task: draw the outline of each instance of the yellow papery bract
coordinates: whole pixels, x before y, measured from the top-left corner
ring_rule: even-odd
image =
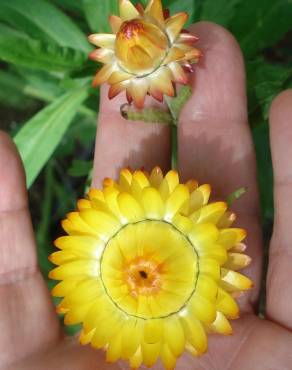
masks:
[[[200,354],[204,353],[207,349],[207,337],[202,323],[187,312],[186,314],[184,313],[181,318],[181,322],[184,329],[187,341],[197,350],[198,354]]]
[[[140,346],[140,347],[136,352],[129,360],[130,365],[131,369],[138,369],[140,367],[143,362],[143,358],[145,358],[142,353],[142,346]]]
[[[139,16],[139,12],[131,2],[132,1],[126,0],[119,0],[119,7],[120,15],[123,21],[129,20]]]
[[[251,261],[251,258],[248,256],[241,253],[234,253],[230,252],[232,253],[228,253],[228,259],[224,265],[224,267],[225,267],[232,270],[239,270],[249,265]]]
[[[175,187],[173,191],[170,190],[170,194],[169,197],[166,202],[166,208],[165,213],[166,211],[165,219],[169,221],[177,214],[182,212],[182,210],[185,205],[189,200],[189,192],[188,188],[184,185],[180,184]]]
[[[151,172],[149,179],[151,186],[156,187],[154,188],[159,188],[164,178],[163,175],[162,171],[159,167],[155,167]]]
[[[82,330],[79,337],[80,344],[85,345],[91,343],[93,337],[95,333],[96,329],[94,328],[93,330],[88,333],[86,333]]]
[[[84,304],[76,304],[65,314],[64,321],[65,325],[74,325],[78,324],[83,321],[87,313],[91,306],[91,301],[90,303]]]
[[[232,333],[232,328],[229,322],[221,311],[217,311],[216,319],[214,321],[210,326],[209,328],[216,333],[222,334],[225,335],[231,335]]]
[[[169,316],[165,321],[164,330],[165,336],[168,346],[175,357],[179,356],[184,352],[185,348],[185,336],[184,331],[179,321],[179,320],[180,319],[175,316]]]
[[[133,356],[136,352],[139,347],[142,340],[143,330],[143,326],[144,324],[142,320],[135,318],[131,317],[128,321],[125,322],[121,330],[122,332],[122,356],[127,359]]]
[[[204,297],[199,294],[195,293],[194,293],[187,307],[191,315],[195,318],[199,319],[201,322],[206,323],[211,323],[215,320],[216,316],[216,309],[213,303]]]
[[[141,198],[142,198],[142,203],[145,213],[146,218],[155,219],[162,219],[162,218],[164,214],[164,204],[158,190],[152,187],[148,187],[143,190]]]
[[[201,55],[200,51],[193,46],[199,39],[182,28],[188,19],[187,13],[180,13],[170,17],[163,9],[161,0],[150,0],[145,8],[140,3],[135,7],[130,0],[119,0],[119,16],[112,15],[109,19],[113,34],[94,34],[89,36],[89,41],[100,49],[94,50],[89,56],[93,60],[105,65],[98,71],[92,85],[97,86],[107,82],[110,84],[109,95],[110,100],[125,90],[129,103],[133,102],[139,108],[143,108],[146,94],[153,96],[158,101],[163,101],[163,95],[174,96],[175,92],[173,83],[189,84],[187,73],[192,70],[191,64],[197,63]]]
[[[160,355],[162,362],[166,370],[170,370],[174,369],[176,362],[176,358],[171,351],[167,344],[165,344],[161,346],[161,350]]]
[[[217,224],[217,222],[221,219],[227,208],[227,207],[226,203],[222,202],[215,202],[217,203],[212,203],[207,205],[203,207],[191,214],[191,219],[195,222],[204,224],[209,222],[213,224]]]
[[[251,280],[237,271],[246,267],[252,259],[243,253],[246,247],[241,243],[246,234],[245,229],[229,228],[235,217],[224,202],[208,203],[211,191],[209,184],[199,186],[194,179],[184,184],[180,183],[178,173],[170,170],[164,177],[160,168],[156,167],[150,174],[143,171],[122,170],[118,182],[106,178],[102,190],[90,189],[87,199],[78,201],[78,211],[69,213],[63,223],[64,229],[69,235],[58,238],[54,243],[60,250],[51,255],[50,260],[59,266],[50,272],[50,278],[61,281],[51,290],[54,296],[63,298],[56,311],[65,314],[65,324],[70,325],[81,323],[83,327],[80,336],[80,344],[91,343],[92,347],[107,351],[107,361],[114,362],[120,359],[128,360],[132,369],[137,369],[143,364],[151,368],[160,358],[166,370],[174,370],[177,359],[185,350],[196,356],[203,354],[207,349],[207,332],[213,332],[225,335],[233,333],[229,320],[239,318],[239,308],[234,297],[253,286]],[[152,1],[151,15],[159,14],[158,2]],[[125,1],[122,6],[129,7],[129,2]]]
[[[218,288],[218,292],[217,299],[216,307],[218,311],[223,313],[226,317],[231,319],[235,319],[239,317],[239,308],[236,302],[231,296],[231,295],[221,288]]]
[[[253,283],[250,279],[243,275],[237,272],[223,268],[221,270],[221,274],[222,284],[225,288],[225,290],[230,291],[242,291],[247,290],[251,288]]]
[[[208,203],[211,191],[211,188],[209,184],[206,184],[199,187],[192,192],[190,198],[190,211],[191,213],[195,211]]]
[[[125,193],[121,193],[118,197],[118,202],[120,209],[121,212],[125,218],[129,223],[133,222],[137,222],[142,220],[145,218],[145,214],[142,207],[141,206],[131,194]]]
[[[155,364],[158,359],[158,357],[160,353],[161,348],[161,344],[160,342],[152,343],[148,343],[142,342],[141,346],[143,362],[144,362],[146,366],[150,367]]]
[[[222,229],[219,234],[218,241],[221,244],[227,248],[225,249],[229,249],[233,247],[243,240],[246,236],[246,231],[242,229],[237,228],[234,228],[230,229]]]
[[[106,358],[107,362],[115,362],[119,360],[121,358],[122,354],[122,334],[120,331],[119,333],[111,338],[110,338],[107,351]]]
[[[207,275],[200,273],[197,280],[196,292],[202,297],[204,297],[210,301],[215,302],[217,297],[218,291],[218,285],[214,279],[213,279]]]

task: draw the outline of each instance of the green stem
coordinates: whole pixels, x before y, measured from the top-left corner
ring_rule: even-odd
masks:
[[[50,218],[52,209],[53,195],[52,186],[54,181],[53,172],[53,162],[49,161],[46,167],[45,172],[45,187],[43,196],[43,200],[41,212],[41,221],[38,227],[37,234],[36,232],[38,255],[39,261],[42,273],[46,276],[49,269],[50,265],[47,258],[48,256],[48,251],[47,249],[49,237],[49,232]]]
[[[170,126],[171,128],[171,167],[173,170],[177,170],[178,154],[178,132],[177,127],[178,129],[177,123],[174,119],[173,122]]]

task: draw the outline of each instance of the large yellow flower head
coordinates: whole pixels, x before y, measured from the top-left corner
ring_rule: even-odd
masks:
[[[234,214],[228,211],[226,203],[222,202],[209,203],[210,185],[199,185],[193,180],[181,185],[176,171],[169,171],[164,178],[160,168],[155,168],[150,175],[142,171],[131,172],[127,169],[122,170],[118,183],[106,178],[102,190],[93,189],[89,191],[88,198],[78,201],[78,210],[69,214],[63,222],[63,228],[69,235],[57,239],[55,243],[61,251],[51,254],[51,261],[59,266],[50,272],[50,277],[60,281],[53,290],[53,296],[64,297],[58,307],[58,311],[65,314],[65,324],[82,323],[83,327],[80,337],[81,344],[91,343],[94,348],[104,349],[107,353],[107,361],[114,362],[121,358],[129,361],[132,369],[137,369],[142,363],[151,366],[160,358],[167,370],[174,369],[178,357],[186,350],[197,356],[207,351],[207,332],[213,332],[228,335],[233,332],[228,319],[238,319],[239,309],[234,296],[251,287],[252,281],[236,271],[249,265],[250,258],[244,254],[245,247],[242,241],[246,235],[245,230],[230,227],[235,218]]]
[[[91,59],[105,64],[96,75],[93,84],[95,86],[108,82],[111,86],[109,90],[109,98],[115,97],[122,91],[126,90],[128,101],[133,101],[138,108],[142,108],[146,94],[150,94],[159,101],[163,101],[163,94],[173,97],[175,92],[173,83],[188,84],[188,78],[185,71],[192,71],[192,64],[197,62],[200,56],[200,51],[192,46],[198,39],[187,31],[182,31],[183,25],[187,22],[188,15],[183,12],[170,17],[162,8],[161,0],[150,0],[145,10],[140,4],[136,7],[128,0],[119,0],[120,16],[110,16],[110,23],[114,34],[94,34],[89,36],[89,41],[100,48],[90,54]]]

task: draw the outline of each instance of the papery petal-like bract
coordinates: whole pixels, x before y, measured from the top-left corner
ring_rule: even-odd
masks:
[[[238,272],[250,264],[251,259],[243,253],[245,248],[242,242],[247,234],[243,229],[230,227],[235,218],[234,214],[229,212],[224,202],[209,202],[211,187],[207,184],[199,186],[195,179],[181,184],[177,172],[171,170],[164,176],[158,166],[150,174],[140,171],[132,172],[128,169],[122,169],[118,183],[106,178],[102,190],[90,189],[87,199],[79,200],[77,211],[68,214],[63,226],[68,235],[58,238],[55,243],[59,250],[51,255],[50,260],[58,266],[50,272],[50,277],[60,281],[52,291],[54,296],[63,298],[57,312],[65,314],[65,324],[83,324],[79,342],[107,351],[107,361],[114,362],[121,358],[128,360],[132,369],[136,369],[142,364],[152,366],[160,357],[166,370],[174,369],[177,359],[185,350],[196,356],[204,353],[207,349],[207,333],[232,334],[232,329],[229,320],[239,318],[239,308],[235,299],[238,294],[251,288],[252,280]]]

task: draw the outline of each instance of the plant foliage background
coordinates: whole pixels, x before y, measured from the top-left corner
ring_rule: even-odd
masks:
[[[0,101],[1,111],[0,126],[13,136],[24,162],[38,244],[39,260],[45,278],[50,267],[47,257],[52,247],[52,240],[59,231],[59,220],[75,206],[75,199],[82,194],[91,168],[99,96],[98,91],[91,88],[91,79],[98,66],[88,60],[87,56],[91,49],[86,37],[91,32],[109,32],[106,14],[117,14],[117,0],[0,0]],[[273,220],[272,171],[269,149],[267,120],[269,105],[274,96],[283,89],[292,87],[292,48],[291,41],[292,0],[163,0],[164,5],[173,12],[186,11],[190,14],[190,23],[202,20],[208,20],[221,24],[231,31],[240,43],[246,62],[250,121],[256,146],[264,226],[268,235]]]

